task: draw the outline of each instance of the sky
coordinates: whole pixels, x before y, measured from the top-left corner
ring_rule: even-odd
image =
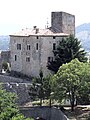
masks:
[[[84,23],[90,23],[90,0],[0,0],[0,35],[9,35],[20,30],[20,29],[29,28],[34,28],[32,27],[36,25],[40,28],[45,28],[45,25],[47,25],[47,20],[48,22],[50,27],[51,23],[51,12],[56,11],[62,11],[75,15],[75,26],[78,26]]]

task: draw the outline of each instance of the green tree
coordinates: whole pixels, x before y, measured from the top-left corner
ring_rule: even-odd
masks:
[[[42,107],[42,100],[46,99],[50,99],[50,107],[51,105],[51,75],[46,76],[48,77],[43,77],[43,75],[42,71],[40,71],[40,75],[39,76],[41,77],[34,79],[33,78],[32,85],[29,90],[29,94],[32,98],[34,100],[38,98],[40,99],[40,104]]]
[[[77,38],[73,38],[75,37],[71,35],[65,39],[64,37],[61,41],[60,41],[58,46],[57,46],[56,50],[53,51],[55,59],[55,60],[52,61],[48,63],[47,67],[49,68],[47,69],[51,69],[50,70],[55,72],[55,74],[58,70],[60,66],[63,66],[61,65],[69,62],[73,59],[78,58],[79,61],[82,62],[86,62],[87,58],[85,57],[85,53],[86,54],[84,50],[83,51],[80,43]]]
[[[90,102],[90,63],[85,63],[84,62],[83,67],[80,73],[80,76],[79,76],[82,81],[80,88],[78,91],[78,97],[77,95],[78,103],[81,104],[89,104]]]
[[[32,85],[29,90],[29,94],[32,98],[34,100],[37,98],[41,99],[40,100],[40,106],[42,106],[42,101],[44,98],[44,94],[43,81],[43,73],[40,69],[39,78],[34,78],[32,82]]]
[[[26,119],[23,115],[19,113],[19,110],[15,103],[16,97],[16,95],[15,94],[10,92],[6,92],[6,90],[3,90],[0,84],[0,120],[31,120],[28,118]]]
[[[49,105],[51,108],[51,95],[52,91],[51,87],[52,89],[51,84],[51,75],[46,76],[48,77],[43,78],[43,83],[44,93],[44,97],[45,99],[49,99]]]
[[[5,70],[9,69],[8,68],[8,63],[7,62],[3,62],[2,64],[2,68]]]
[[[69,98],[71,105],[71,109],[73,112],[74,108],[74,103],[76,98],[77,101],[77,97],[80,98],[78,97],[84,93],[84,92],[87,93],[88,93],[89,90],[89,97],[90,95],[90,73],[88,75],[88,70],[90,71],[90,66],[88,63],[87,66],[88,66],[87,69],[87,71],[85,65],[87,64],[78,61],[78,59],[75,59],[70,62],[71,63],[64,64],[60,67],[57,73],[53,76],[52,81],[54,96],[54,98],[60,101],[61,103],[62,99],[66,99]],[[81,91],[83,92],[80,92]]]

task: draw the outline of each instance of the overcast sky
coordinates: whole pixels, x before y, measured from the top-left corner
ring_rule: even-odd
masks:
[[[39,27],[40,28],[45,28],[46,23],[48,18],[49,25],[50,27],[51,13],[53,11],[62,11],[75,15],[75,21],[76,21],[75,25],[77,26],[84,23],[89,23],[90,21],[90,0],[0,0],[0,35],[3,34],[10,34],[14,32],[23,28],[31,28],[35,25]]]

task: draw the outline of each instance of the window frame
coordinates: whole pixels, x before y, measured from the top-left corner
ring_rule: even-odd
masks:
[[[17,55],[15,55],[14,58],[15,61],[17,61]]]
[[[53,61],[53,57],[49,56],[48,59],[48,63]]]
[[[21,50],[21,44],[17,44],[17,50]]]
[[[36,44],[36,50],[40,49],[39,48],[39,44],[37,42]]]
[[[30,62],[30,57],[28,56],[26,56],[26,62]]]
[[[30,50],[31,48],[30,44],[27,45],[27,50]]]
[[[56,43],[53,43],[53,50],[56,50]]]

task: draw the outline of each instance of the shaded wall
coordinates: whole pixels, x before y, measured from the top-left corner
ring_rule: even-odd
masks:
[[[67,120],[66,116],[62,113],[60,109],[47,107],[42,106],[44,107],[36,107],[26,108],[22,108],[20,109],[21,113],[22,113],[27,117],[33,117],[35,119],[38,117],[44,118],[46,120]]]

